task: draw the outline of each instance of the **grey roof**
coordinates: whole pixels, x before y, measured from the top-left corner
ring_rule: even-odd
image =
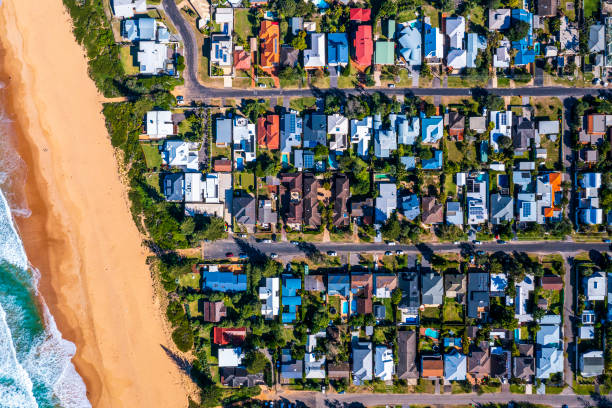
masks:
[[[281,66],[288,66],[295,67],[298,61],[299,57],[299,50],[289,46],[284,45],[280,49],[280,62]]]
[[[303,364],[303,360],[296,360],[292,358],[290,349],[283,349],[281,359],[281,377],[287,379],[302,379]]]
[[[513,198],[509,196],[504,196],[500,194],[492,194],[490,198],[490,211],[491,215],[490,219],[493,224],[499,224],[504,221],[510,221],[514,219],[513,204]]]
[[[419,281],[417,272],[400,272],[398,282],[399,287],[402,293],[402,298],[399,304],[399,308],[406,308],[416,313],[421,304],[420,300]]]
[[[604,370],[604,362],[603,351],[598,351],[596,350],[585,353],[580,356],[580,371],[583,376],[592,376],[601,375]]]
[[[399,358],[397,368],[397,373],[398,379],[413,379],[419,377],[416,361],[416,338],[417,340],[416,332],[412,331],[398,331],[398,350]]]
[[[273,211],[271,207],[271,200],[259,200],[258,217],[258,222],[261,224],[276,224],[278,221],[278,213]]]
[[[467,367],[467,356],[458,352],[455,348],[449,353],[444,355],[444,379],[447,381],[462,381],[466,379]]]
[[[182,201],[184,198],[184,177],[183,173],[169,173],[164,176],[163,183],[163,190],[167,201]]]
[[[598,53],[603,51],[605,47],[605,26],[600,24],[591,25],[589,29],[589,33],[588,48],[589,53]]]
[[[513,372],[513,376],[517,378],[525,380],[529,380],[535,373],[534,368],[534,358],[531,356],[520,356],[514,357]]]
[[[446,216],[446,220],[447,224],[456,225],[463,225],[464,219],[463,211],[460,203],[453,201],[447,201]]]
[[[564,368],[564,360],[563,351],[554,347],[544,347],[536,351],[537,357],[536,377],[540,379],[546,379],[550,378],[550,375],[555,373],[562,372]]]
[[[530,147],[531,139],[535,139],[535,125],[533,121],[524,117],[520,117],[516,122],[515,132],[513,139],[513,146],[516,148],[520,148],[522,149]]]
[[[217,118],[216,123],[216,143],[220,144],[225,143],[232,143],[232,120],[229,118]]]
[[[223,385],[236,388],[244,386],[252,387],[253,386],[265,384],[263,373],[249,374],[245,368],[241,367],[220,367],[219,370],[220,380]]]
[[[318,144],[327,145],[327,119],[326,115],[320,114],[311,114],[306,116],[306,120],[304,126],[303,146],[309,148],[315,148]]]
[[[376,319],[380,320],[384,320],[386,317],[386,307],[383,305],[374,305],[373,308],[374,315]]]
[[[489,308],[489,281],[487,273],[478,272],[468,273],[468,298],[467,302],[468,306],[468,318],[479,318],[479,308]]]
[[[248,225],[255,225],[256,220],[255,215],[255,201],[254,197],[250,196],[246,196],[242,197],[235,197],[232,199],[233,207],[233,215],[236,219],[239,224]]]
[[[353,383],[356,385],[362,385],[366,381],[371,381],[373,378],[373,367],[372,344],[371,342],[352,342],[353,362]]]
[[[422,273],[421,277],[422,285],[422,304],[429,305],[439,305],[443,303],[443,280],[441,275],[437,273],[433,272],[427,273]]]

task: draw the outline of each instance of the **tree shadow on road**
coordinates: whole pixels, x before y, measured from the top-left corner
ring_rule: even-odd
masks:
[[[234,237],[234,240],[241,253],[245,253],[251,263],[259,264],[263,264],[267,260],[268,256],[264,253],[258,249],[253,246],[245,240]]]

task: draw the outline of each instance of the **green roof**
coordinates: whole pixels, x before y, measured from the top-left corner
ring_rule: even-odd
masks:
[[[394,54],[394,41],[377,41],[375,45],[375,59],[374,57],[375,64],[388,65],[393,65],[395,61]]]
[[[387,19],[385,25],[386,37],[391,40],[394,38],[396,24],[394,19]]]

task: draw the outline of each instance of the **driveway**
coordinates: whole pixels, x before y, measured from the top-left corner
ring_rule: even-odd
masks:
[[[328,67],[330,79],[330,88],[337,88],[338,86],[338,72],[336,67],[335,66],[331,66],[329,67]]]

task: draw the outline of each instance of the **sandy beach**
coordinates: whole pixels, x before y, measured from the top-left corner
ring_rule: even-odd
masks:
[[[28,165],[26,193],[32,217],[17,219],[29,260],[41,273],[40,289],[64,337],[77,345],[77,354],[72,360],[87,386],[89,399],[94,407],[186,407],[189,382],[162,347],[170,345],[167,328],[160,314],[159,301],[154,291],[141,239],[129,212],[125,188],[121,182],[101,111],[103,99],[88,76],[84,51],[75,41],[71,31],[71,22],[60,0],[37,1],[3,0],[0,9],[1,81],[6,83],[10,103],[9,110],[19,132],[19,153]]]

